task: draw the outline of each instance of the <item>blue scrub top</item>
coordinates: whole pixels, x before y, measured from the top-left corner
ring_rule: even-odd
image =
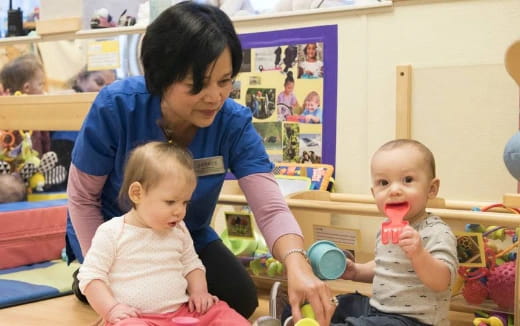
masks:
[[[67,140],[73,142],[75,141],[79,133],[80,132],[74,131],[53,131],[55,132],[51,132],[51,140]]]
[[[108,177],[101,194],[101,210],[105,220],[124,214],[117,204],[118,193],[122,183],[124,164],[129,152],[138,145],[154,140],[165,141],[165,137],[157,122],[161,119],[160,98],[149,93],[143,77],[139,76],[117,81],[101,89],[84,121],[72,153],[72,163],[79,169],[88,174]],[[189,148],[195,159],[219,156],[223,158],[225,169],[230,171],[238,178],[257,173],[271,172],[273,168],[261,138],[253,127],[251,110],[228,98],[210,126],[198,130]],[[214,175],[200,176],[185,218],[186,224],[192,235],[196,249],[199,250],[218,238],[216,232],[209,226],[226,173],[220,173]],[[82,262],[81,252],[73,230],[70,224],[67,231],[67,239],[76,257]]]

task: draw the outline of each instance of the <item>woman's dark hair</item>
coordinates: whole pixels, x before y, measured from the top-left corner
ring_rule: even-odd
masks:
[[[228,16],[218,8],[213,6],[200,4],[190,1],[185,1],[170,7],[164,11],[148,26],[142,42],[141,57],[143,65],[145,78],[149,92],[153,94],[162,96],[164,91],[173,83],[184,80],[191,72],[193,76],[193,95],[198,93],[203,89],[205,74],[212,63],[219,57],[226,47],[230,49],[232,60],[232,78],[238,74],[242,61],[242,48],[232,23]]]

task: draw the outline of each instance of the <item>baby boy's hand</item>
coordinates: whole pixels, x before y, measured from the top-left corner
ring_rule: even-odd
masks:
[[[347,266],[343,274],[342,274],[341,278],[347,280],[354,280],[357,273],[356,266],[354,262],[347,258]]]
[[[399,245],[409,259],[412,260],[420,254],[421,254],[423,250],[422,241],[420,235],[414,228],[407,224],[403,229],[399,237]]]
[[[203,314],[207,312],[212,305],[219,301],[218,297],[212,295],[206,292],[204,293],[194,294],[190,295],[189,300],[189,311],[191,312],[195,311],[198,313]]]
[[[105,317],[105,320],[111,323],[116,323],[124,319],[131,318],[135,318],[139,317],[140,312],[137,308],[121,303],[119,303],[113,307],[107,314]]]

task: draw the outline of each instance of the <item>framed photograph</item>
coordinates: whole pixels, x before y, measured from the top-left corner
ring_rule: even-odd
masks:
[[[252,222],[253,217],[251,212],[225,212],[226,227],[227,227],[229,239],[230,238],[254,239],[253,220]]]
[[[455,234],[457,238],[457,253],[460,266],[471,267],[486,267],[485,252],[484,242],[483,238],[482,233],[470,232],[456,232]]]

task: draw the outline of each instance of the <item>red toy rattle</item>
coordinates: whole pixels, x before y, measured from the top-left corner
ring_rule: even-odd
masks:
[[[404,226],[408,225],[408,221],[403,220],[410,208],[409,202],[402,202],[404,203],[390,204],[386,204],[384,208],[385,214],[391,219],[383,222],[381,228],[381,240],[383,244],[388,244],[391,238],[393,244],[398,243],[400,234]]]

